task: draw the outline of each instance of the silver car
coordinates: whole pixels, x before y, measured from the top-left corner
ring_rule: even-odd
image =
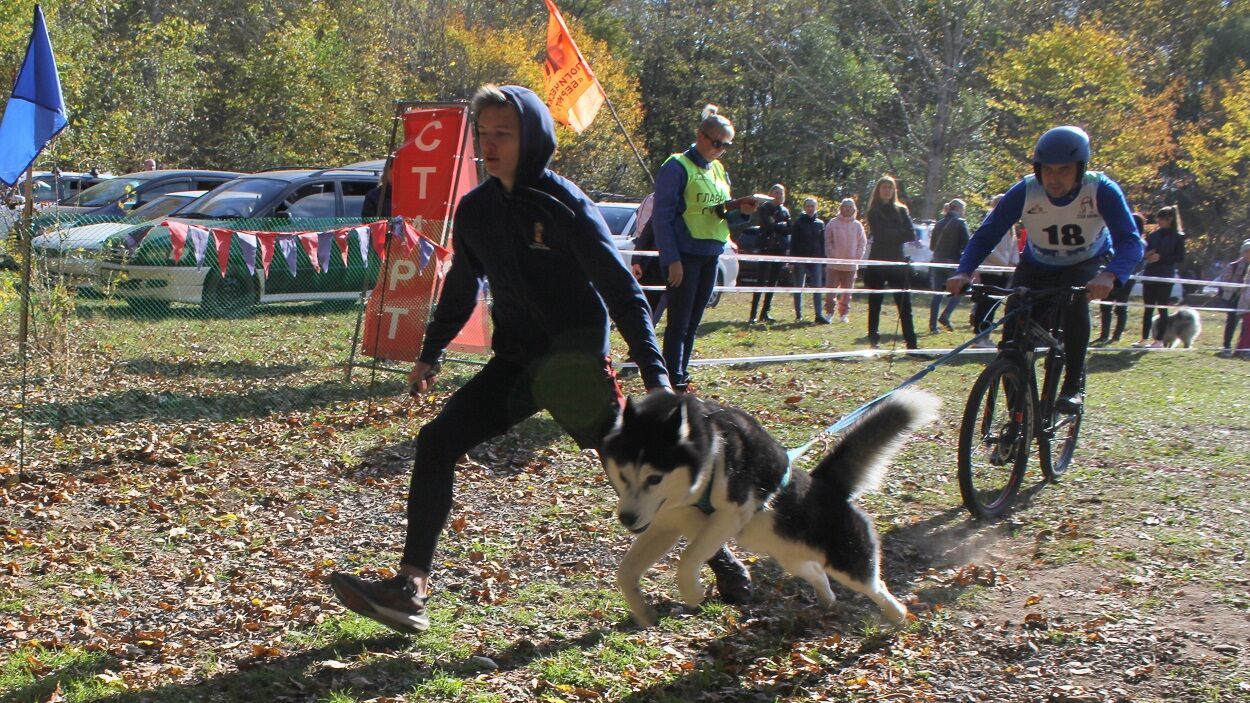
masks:
[[[633,234],[636,228],[638,203],[601,202],[596,204],[608,226],[613,241],[619,252],[634,250]],[[736,255],[736,247],[731,240],[725,244],[724,253],[718,260],[717,287],[735,288],[737,284],[739,265]],[[714,292],[709,302],[709,306],[714,306],[719,302],[720,292]],[[622,258],[627,264],[631,263],[622,253]]]

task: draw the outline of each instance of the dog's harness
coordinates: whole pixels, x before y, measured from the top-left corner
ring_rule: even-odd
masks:
[[[711,495],[714,481],[709,480],[707,486],[699,500],[696,504],[696,507],[706,514],[711,515],[715,510],[711,503]],[[788,463],[784,474],[779,484],[776,492],[783,490],[789,485],[791,479],[792,465]]]

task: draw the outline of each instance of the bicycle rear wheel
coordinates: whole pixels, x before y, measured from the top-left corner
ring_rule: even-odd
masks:
[[[958,461],[958,477],[964,504],[975,518],[992,518],[1001,515],[1007,508],[1021,485],[1028,461],[1033,422],[1030,388],[1024,368],[1013,359],[997,359],[983,371],[972,388],[965,410],[959,438]]]
[[[1070,465],[1076,448],[1084,409],[1070,415],[1058,412],[1055,408],[1055,401],[1060,383],[1060,377],[1063,372],[1063,365],[1052,349],[1045,363],[1045,375],[1042,398],[1040,403],[1041,425],[1038,435],[1038,446],[1039,462],[1044,475],[1050,481],[1055,481],[1066,472]],[[1081,390],[1085,386],[1084,372],[1081,381]]]

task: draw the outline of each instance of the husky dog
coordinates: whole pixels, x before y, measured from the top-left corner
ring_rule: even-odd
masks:
[[[786,450],[745,411],[688,395],[656,394],[628,401],[616,426],[603,442],[601,454],[607,476],[618,495],[618,518],[625,527],[638,536],[619,567],[617,579],[635,621],[644,627],[655,624],[655,613],[644,601],[639,584],[641,576],[685,535],[688,543],[678,562],[677,581],[683,603],[694,608],[705,596],[698,577],[701,566],[732,538],[744,549],[773,556],[786,570],[812,584],[821,605],[828,607],[836,601],[828,577],[871,598],[890,620],[902,622],[907,609],[893,597],[879,576],[879,544],[871,521],[850,500],[876,486],[907,433],[936,416],[937,397],[911,389],[899,391],[868,411],[845,431],[835,446],[811,472],[790,469]]]
[[[1152,338],[1162,340],[1164,348],[1172,348],[1179,340],[1185,348],[1191,348],[1202,329],[1199,315],[1193,310],[1187,307],[1180,307],[1172,314],[1168,316],[1165,328],[1160,332],[1159,326],[1162,322],[1162,318],[1156,316],[1152,323]]]

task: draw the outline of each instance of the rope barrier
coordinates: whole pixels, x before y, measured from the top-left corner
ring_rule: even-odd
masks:
[[[890,261],[863,259],[862,260],[815,257],[800,257],[758,254],[733,254],[738,261],[795,263],[832,265],[875,266],[907,266],[918,268],[956,269],[958,264],[911,261]],[[1132,275],[1133,282],[1144,282],[1179,283],[1183,285],[1197,285],[1227,288],[1250,288],[1250,284],[1210,280]],[[1015,267],[983,266],[977,268],[977,272],[1002,273],[1014,272]],[[659,257],[658,251],[649,251],[621,250],[622,256]]]

